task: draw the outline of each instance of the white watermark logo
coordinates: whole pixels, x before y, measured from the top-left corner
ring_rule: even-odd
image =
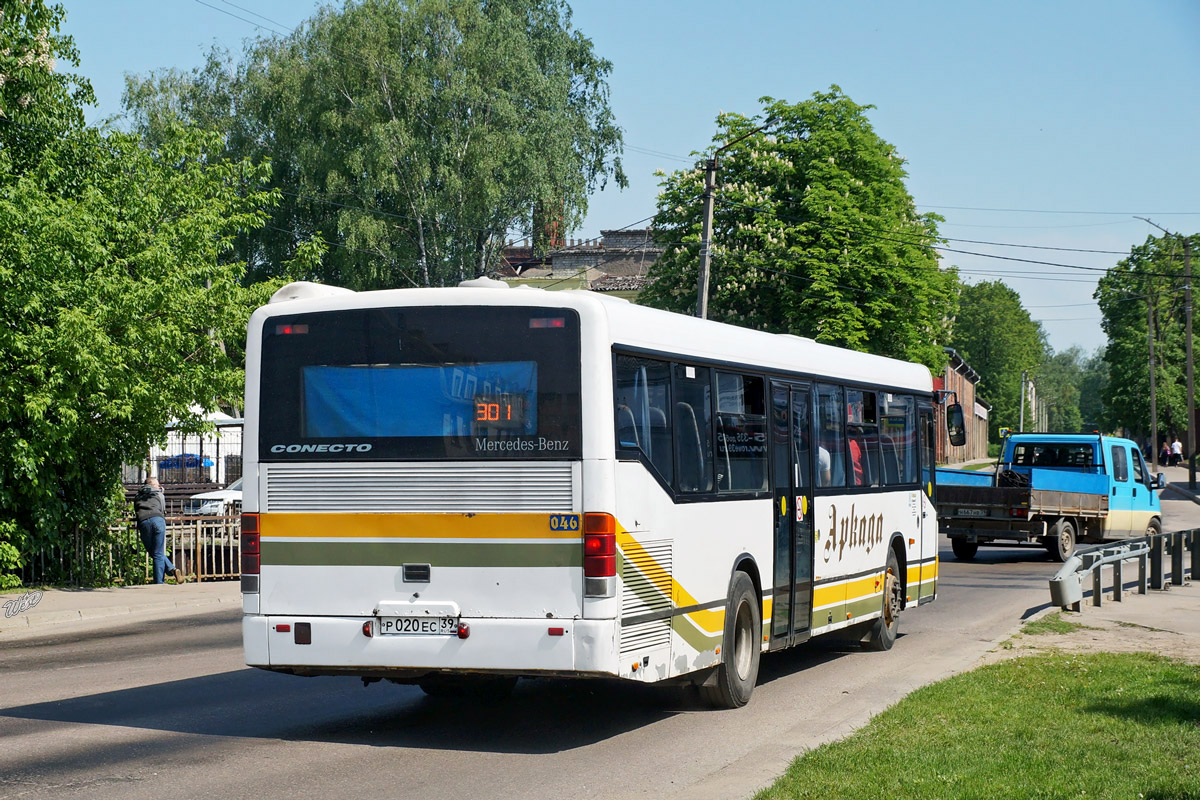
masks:
[[[6,618],[11,618],[34,607],[40,602],[43,593],[40,591],[31,591],[19,597],[7,601],[3,604]]]

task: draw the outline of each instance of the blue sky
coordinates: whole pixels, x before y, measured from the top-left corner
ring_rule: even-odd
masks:
[[[877,107],[869,114],[876,131],[907,159],[908,187],[920,208],[946,217],[940,231],[950,238],[1032,246],[1126,252],[1156,230],[1133,216],[1147,216],[1172,231],[1200,233],[1200,163],[1194,142],[1200,127],[1200,4],[1190,0],[1011,2],[794,2],[681,0],[575,0],[573,22],[612,63],[611,103],[625,134],[629,189],[595,194],[579,239],[653,215],[658,185],[653,170],[685,168],[713,136],[715,116],[722,111],[756,114],[762,95],[797,102],[836,83],[853,101]],[[197,66],[213,42],[237,52],[245,39],[296,26],[318,6],[306,0],[60,0],[68,11],[64,31],[75,36],[83,60],[79,71],[91,79],[99,100],[91,119],[118,114],[125,73]],[[945,251],[942,262],[959,267],[966,281],[1002,279],[1019,292],[1034,318],[1042,321],[1056,351],[1076,345],[1092,351],[1105,341],[1092,295],[1099,273]],[[950,242],[958,250],[1100,268],[1112,266],[1122,255]]]

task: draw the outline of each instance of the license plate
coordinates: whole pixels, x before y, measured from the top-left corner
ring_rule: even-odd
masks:
[[[986,517],[988,514],[986,509],[968,508],[959,508],[957,511],[957,515],[963,517]]]
[[[453,617],[426,617],[407,616],[403,617],[380,617],[379,622],[379,630],[381,635],[448,635],[457,633],[457,619]]]

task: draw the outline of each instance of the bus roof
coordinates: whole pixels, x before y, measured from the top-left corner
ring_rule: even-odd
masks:
[[[550,291],[525,287],[486,288],[464,287],[386,290],[357,292],[309,284],[303,291],[289,292],[285,285],[268,306],[256,310],[251,320],[252,327],[268,316],[344,309],[401,306],[482,305],[567,307],[577,310],[583,318],[606,322],[610,343],[644,351],[690,356],[699,360],[756,365],[766,369],[818,376],[835,376],[842,380],[932,393],[932,378],[928,369],[920,364],[844,349],[789,334],[772,334],[638,305],[626,300],[584,290]]]

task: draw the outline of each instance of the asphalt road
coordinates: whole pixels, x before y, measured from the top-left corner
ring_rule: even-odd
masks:
[[[785,653],[763,656],[761,678],[749,707],[735,711],[707,711],[690,690],[595,682],[522,681],[511,699],[494,706],[428,699],[417,688],[380,683],[367,687],[351,678],[297,678],[247,669],[241,662],[239,617],[229,612],[8,643],[0,654],[0,798],[357,798],[638,798],[726,798],[746,796],[772,780],[800,750],[843,736],[915,688],[971,666],[1026,617],[1048,604],[1047,580],[1057,567],[1040,548],[982,548],[975,563],[956,562],[944,540],[938,602],[904,613],[896,646],[886,654],[817,641]],[[1167,530],[1200,526],[1200,505],[1165,500]]]

